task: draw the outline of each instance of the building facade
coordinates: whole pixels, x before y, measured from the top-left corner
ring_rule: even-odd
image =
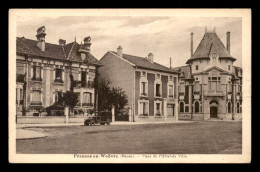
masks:
[[[226,32],[226,48],[217,35],[215,29],[212,31],[206,31],[202,39],[194,53],[193,52],[193,33],[191,33],[191,58],[187,61],[185,66],[174,68],[176,71],[180,72],[179,79],[179,119],[205,120],[213,118],[214,119],[221,119],[225,120],[236,119],[238,120],[242,118],[241,114],[242,112],[242,69],[233,65],[235,58],[230,55],[230,32]]]
[[[100,60],[103,66],[99,70],[100,78],[106,80],[110,82],[112,86],[122,88],[125,92],[128,98],[128,104],[126,108],[130,109],[129,110],[129,121],[154,121],[177,120],[178,116],[178,93],[177,89],[178,81],[178,72],[177,72],[159,64],[154,62],[152,53],[149,54],[148,57],[141,57],[125,54],[123,54],[123,50],[121,46],[117,47],[117,52],[109,51],[103,56]]]
[[[22,113],[23,107],[26,112],[26,116],[38,116],[37,108],[42,107],[49,107],[55,103],[63,93],[70,90],[72,81],[75,85],[74,92],[79,93],[79,102],[75,108],[76,109],[81,109],[85,111],[88,109],[94,109],[97,105],[96,101],[97,93],[94,87],[94,83],[97,71],[101,64],[90,52],[91,42],[91,38],[87,36],[84,40],[84,44],[79,44],[75,41],[68,44],[67,45],[65,40],[60,39],[58,44],[45,43],[46,33],[46,28],[43,26],[37,29],[36,40],[27,39],[23,37],[17,38],[16,43],[16,109],[18,117],[25,114]]]

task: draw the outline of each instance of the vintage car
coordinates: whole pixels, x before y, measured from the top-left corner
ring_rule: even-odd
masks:
[[[84,120],[84,125],[96,125],[94,124],[106,125],[104,124],[110,125],[112,117],[112,113],[108,111],[104,111],[100,112],[97,112],[99,113],[95,116],[88,117],[88,118]]]

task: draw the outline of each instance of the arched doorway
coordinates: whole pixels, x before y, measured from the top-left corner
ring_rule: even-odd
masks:
[[[219,104],[217,100],[211,100],[210,103],[210,118],[217,118],[218,114],[218,106]]]

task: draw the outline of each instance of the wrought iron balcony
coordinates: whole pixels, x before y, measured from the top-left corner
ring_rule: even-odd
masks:
[[[93,104],[94,103],[82,103],[82,106],[91,106],[92,108]]]
[[[42,105],[42,102],[38,101],[33,101],[29,104],[34,105]]]
[[[214,90],[205,90],[204,92],[204,96],[224,96],[224,92],[219,90],[218,91]]]
[[[94,83],[95,82],[91,81],[88,82],[75,80],[74,82],[73,80],[73,84],[75,88],[94,88]]]

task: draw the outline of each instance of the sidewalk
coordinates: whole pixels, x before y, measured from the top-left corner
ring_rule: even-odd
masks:
[[[33,131],[22,129],[16,129],[16,139],[20,140],[23,139],[31,139],[40,138],[47,137],[48,135],[44,133],[40,132]]]
[[[83,121],[82,123],[67,123],[69,124],[61,123],[44,124],[17,124],[16,127],[17,129],[28,128],[35,128],[52,127],[56,127],[73,126],[82,126],[84,125]],[[150,124],[160,124],[177,123],[190,123],[199,122],[197,121],[168,121],[146,122],[136,122],[120,121],[114,121],[116,122],[111,122],[110,126],[111,125],[133,125]]]

